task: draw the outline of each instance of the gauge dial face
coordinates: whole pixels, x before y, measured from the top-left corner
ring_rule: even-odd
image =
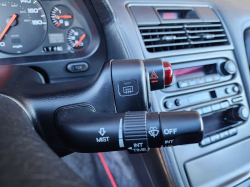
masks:
[[[11,54],[20,54],[24,53],[29,52],[39,47],[43,41],[46,35],[47,31],[47,21],[45,13],[42,7],[37,0],[14,0],[8,1],[4,0],[0,0],[0,51]]]
[[[72,28],[71,30],[70,28],[69,34],[68,32],[67,39],[68,43],[70,46],[71,47],[75,49],[81,49],[87,47],[89,43],[89,38],[85,31],[83,29],[79,28]]]
[[[51,12],[51,20],[52,22],[56,27],[64,29],[68,28],[72,25],[73,21],[73,14],[71,10],[65,6],[63,5],[58,5],[53,8]]]

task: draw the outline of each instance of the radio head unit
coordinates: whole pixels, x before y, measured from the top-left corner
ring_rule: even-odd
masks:
[[[247,106],[243,88],[236,64],[233,60],[226,58],[213,58],[215,59],[210,59],[188,62],[172,63],[172,65],[175,82],[172,86],[164,89],[159,94],[160,98],[162,95],[161,104],[163,111],[196,111],[202,115],[204,126],[204,139],[200,144],[202,147],[237,134],[236,127],[237,126],[245,123],[249,115],[249,110]]]
[[[227,81],[232,79],[237,70],[236,64],[234,62],[227,59],[212,59],[214,60],[196,61],[187,63],[175,64],[172,65],[173,69],[174,69],[175,85],[171,86],[163,91],[176,91],[186,89],[203,86],[216,83]]]

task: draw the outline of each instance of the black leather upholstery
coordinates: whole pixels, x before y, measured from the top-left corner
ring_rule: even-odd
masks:
[[[49,187],[51,186],[55,187],[59,186],[61,187],[65,186],[70,187],[82,187],[88,185],[82,181],[83,180],[71,170],[65,164],[47,145],[39,136],[34,129],[32,124],[26,112],[14,101],[4,96],[0,96],[0,172],[0,186],[6,187],[23,186],[27,187],[32,186],[38,187],[43,186]]]

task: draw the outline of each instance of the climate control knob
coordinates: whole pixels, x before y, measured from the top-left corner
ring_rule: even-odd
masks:
[[[230,111],[228,113],[228,118],[229,120],[240,121],[246,121],[248,119],[249,115],[249,110],[244,106],[240,106],[235,108],[230,109]]]
[[[231,61],[226,61],[228,62],[223,63],[220,68],[221,74],[224,75],[232,75],[236,73],[237,67],[236,69],[236,65],[235,63]]]

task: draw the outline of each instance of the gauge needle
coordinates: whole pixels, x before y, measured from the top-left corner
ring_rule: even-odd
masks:
[[[81,42],[83,41],[86,36],[86,34],[83,34],[78,42],[75,46],[76,47],[78,47]]]
[[[56,15],[55,18],[62,18],[71,19],[73,17],[70,15]]]
[[[15,15],[14,13],[13,15],[8,23],[3,31],[0,36],[0,41],[1,41],[11,26],[13,22],[14,22],[17,17],[16,13]]]
[[[55,26],[58,27],[62,24],[60,23],[59,23]]]

